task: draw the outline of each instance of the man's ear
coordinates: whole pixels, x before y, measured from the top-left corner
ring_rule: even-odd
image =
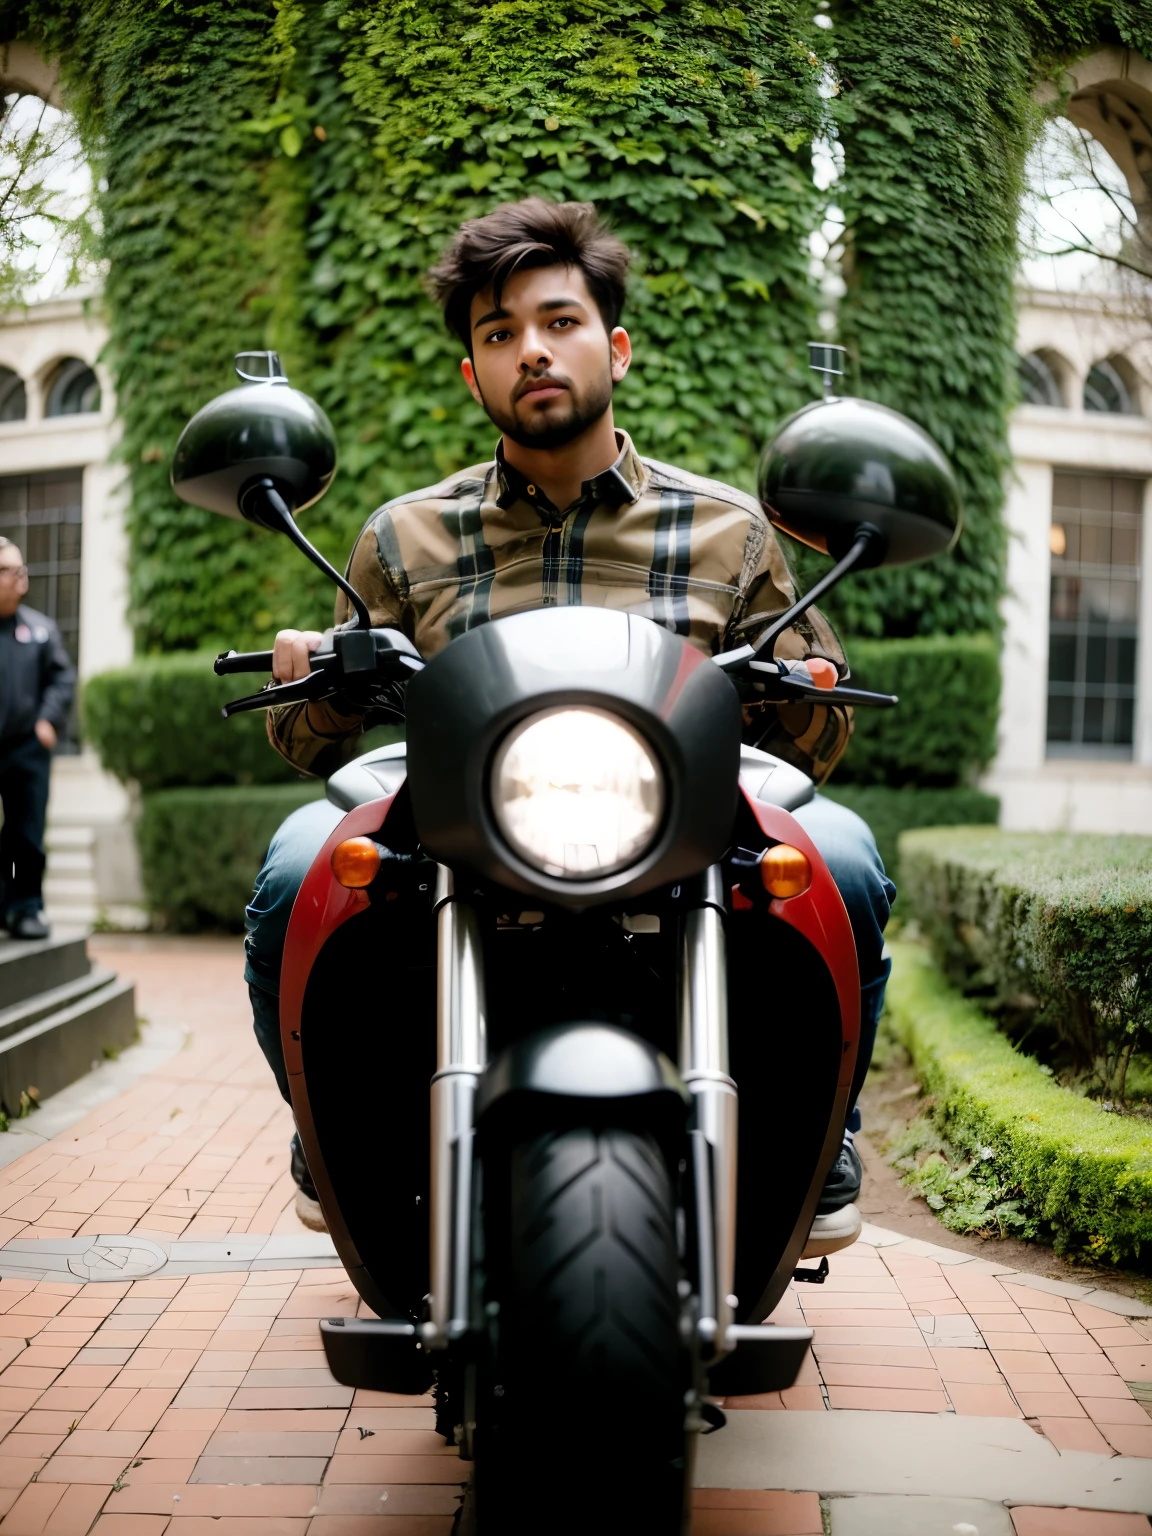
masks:
[[[466,356],[461,362],[460,367],[461,373],[473,397],[477,404],[483,405],[483,398],[476,380],[472,360]]]
[[[629,370],[632,354],[631,342],[627,332],[621,327],[615,327],[610,335],[611,359],[611,375],[614,382],[619,383]]]

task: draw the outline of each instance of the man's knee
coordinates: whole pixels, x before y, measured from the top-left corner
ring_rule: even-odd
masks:
[[[324,799],[302,806],[287,818],[273,837],[246,910],[246,977],[250,984],[274,993],[279,991],[280,965],[287,928],[296,895],[311,863],[344,814]]]
[[[857,814],[825,796],[817,795],[811,802],[793,814],[812,838],[839,888],[853,926],[861,962],[862,980],[868,981],[880,965],[883,932],[896,894],[895,887],[887,875],[870,828]]]

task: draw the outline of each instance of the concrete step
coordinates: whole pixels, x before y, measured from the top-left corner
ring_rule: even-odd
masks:
[[[0,1103],[11,1116],[19,1111],[21,1094],[34,1087],[39,1098],[47,1098],[83,1076],[102,1060],[134,1043],[137,1027],[133,983],[112,977],[65,1006],[60,1007],[0,1040]]]
[[[91,850],[95,843],[95,829],[88,824],[50,823],[46,829],[46,846],[50,849],[82,849]]]
[[[50,844],[48,850],[48,877],[56,873],[73,875],[79,874],[92,879],[93,861],[90,848],[69,846],[65,847],[54,846]]]
[[[36,994],[0,1011],[0,1043],[50,1015],[71,1007],[115,980],[115,974],[104,967],[93,965],[86,974]]]
[[[8,1009],[36,995],[86,976],[90,969],[83,930],[59,926],[48,941],[20,941],[0,932],[0,1009]]]

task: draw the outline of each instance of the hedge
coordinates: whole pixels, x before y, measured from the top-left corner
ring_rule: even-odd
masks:
[[[930,1115],[948,1150],[964,1159],[958,1168],[939,1154],[921,1165],[914,1177],[949,1227],[971,1230],[980,1226],[980,1205],[986,1205],[986,1226],[1003,1225],[1005,1216],[1024,1234],[1049,1236],[1058,1252],[1081,1253],[1118,1263],[1140,1257],[1152,1242],[1152,1144],[1146,1122],[1118,1115],[1057,1085],[1039,1063],[1017,1052],[978,1006],[949,986],[923,947],[904,941],[892,942],[894,965],[887,996],[887,1026],[911,1054],[918,1075],[931,1098]]]
[[[259,688],[265,679],[242,676],[216,677],[212,670],[213,652],[185,652],[168,656],[140,658],[127,668],[98,674],[87,683],[83,696],[83,731],[106,769],[125,782],[135,782],[144,792],[175,785],[260,784],[299,780],[299,775],[269,747],[263,710],[223,720],[220,710],[223,703]]]
[[[1152,1049],[1152,838],[1090,834],[1028,834],[954,829],[908,832],[899,840],[904,895],[948,978],[966,991],[980,993],[1010,1031],[1039,1026],[1052,1032],[1057,1061],[1103,1094],[1122,1098],[1131,1056]]]
[[[146,900],[158,926],[190,932],[207,926],[239,930],[255,877],[274,832],[287,815],[302,805],[322,797],[324,787],[316,781],[301,784],[167,789],[144,795],[137,830]]]
[[[999,814],[999,800],[995,796],[967,787],[921,789],[914,786],[891,788],[881,785],[833,784],[824,787],[822,793],[860,815],[872,830],[886,869],[898,883],[898,838],[904,831],[928,827],[995,825]]]
[[[875,641],[849,637],[845,644],[855,686],[900,696],[897,709],[856,709],[853,738],[835,776],[837,782],[942,787],[970,784],[995,755],[1000,691],[999,648],[992,635],[932,636]]]

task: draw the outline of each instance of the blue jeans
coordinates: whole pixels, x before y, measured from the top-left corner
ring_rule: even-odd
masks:
[[[861,984],[861,1036],[846,1128],[858,1131],[861,1119],[856,1103],[872,1055],[890,963],[883,951],[883,933],[896,892],[886,874],[870,829],[860,816],[819,794],[795,814],[825,859],[844,900],[855,937]],[[256,1035],[285,1099],[289,1097],[279,1026],[278,995],[284,942],[293,903],[306,872],[343,813],[326,801],[317,801],[292,812],[275,834],[246,912],[246,978],[252,1000]]]

